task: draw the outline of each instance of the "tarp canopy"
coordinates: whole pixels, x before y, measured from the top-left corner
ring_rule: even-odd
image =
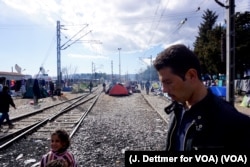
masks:
[[[226,97],[226,87],[224,86],[211,86],[210,88],[213,94],[214,94],[221,97]]]
[[[109,91],[109,95],[112,96],[124,96],[129,95],[129,93],[127,89],[128,88],[126,88],[121,84],[115,84]]]
[[[242,103],[241,102],[240,106],[245,107],[250,107],[250,96],[245,95],[243,98]]]

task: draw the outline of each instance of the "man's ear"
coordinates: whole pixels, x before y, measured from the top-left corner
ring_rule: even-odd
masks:
[[[187,79],[192,79],[190,80],[197,79],[198,78],[197,71],[194,69],[192,68],[190,69],[186,72],[185,77]]]

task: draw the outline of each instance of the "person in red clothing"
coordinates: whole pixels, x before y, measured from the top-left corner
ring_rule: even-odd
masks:
[[[47,154],[43,155],[43,156],[40,162],[40,167],[45,167],[52,161],[61,159],[65,162],[68,167],[78,167],[77,163],[72,153],[68,151],[68,149],[70,145],[70,141],[68,133],[64,130],[63,129],[59,129],[57,130],[51,134],[51,149]]]
[[[8,86],[4,86],[2,90],[2,92],[0,92],[0,111],[1,115],[0,120],[0,129],[1,131],[1,126],[5,118],[8,124],[10,129],[13,128],[14,125],[12,123],[9,118],[9,113],[8,115],[9,109],[9,105],[10,105],[14,108],[16,109],[16,107],[11,96],[10,96],[8,92],[9,92],[9,88]]]

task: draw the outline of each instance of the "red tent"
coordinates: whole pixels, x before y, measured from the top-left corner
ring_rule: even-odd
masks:
[[[121,84],[115,84],[109,91],[109,95],[112,96],[124,96],[129,95],[129,93],[127,89],[128,88],[126,88]]]

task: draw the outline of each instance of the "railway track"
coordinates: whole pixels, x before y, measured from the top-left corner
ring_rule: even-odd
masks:
[[[13,129],[9,129],[0,134],[0,149],[6,148],[16,141],[26,137],[39,139],[40,138],[48,138],[51,132],[58,128],[62,128],[66,130],[70,135],[71,138],[79,127],[81,123],[95,104],[99,97],[101,92],[100,90],[97,90],[92,93],[80,96],[60,103],[36,110],[32,112],[18,116],[12,119],[12,121],[15,125]]]
[[[41,128],[36,128],[19,140],[13,144],[11,144],[0,150],[0,163],[3,167],[24,166],[37,167],[43,155],[50,150],[50,127],[54,127],[53,123],[57,124],[56,127],[60,126],[64,126],[69,134],[71,134],[71,145],[69,149],[74,155],[80,166],[124,166],[124,151],[129,150],[143,150],[148,151],[161,150],[165,149],[166,124],[153,109],[154,108],[162,110],[166,104],[160,97],[144,95],[155,107],[150,107],[141,94],[134,94],[130,96],[120,97],[115,97],[102,93],[93,108],[81,124],[74,123],[75,127],[67,127],[62,123],[71,121],[69,120],[64,120],[69,117],[65,115],[75,111],[65,112],[61,119],[56,119],[49,121]],[[72,109],[86,111],[97,97],[97,96],[88,102]],[[77,129],[75,134],[73,133],[74,129]],[[78,130],[76,127],[79,126]]]

